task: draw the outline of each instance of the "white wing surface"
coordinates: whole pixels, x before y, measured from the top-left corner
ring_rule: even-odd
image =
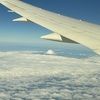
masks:
[[[90,23],[79,20],[72,18],[68,17],[58,14],[42,9],[28,4],[18,0],[0,0],[0,3],[9,8],[10,9],[9,12],[15,12],[23,17],[12,20],[14,21],[23,21],[27,22],[30,21],[38,24],[52,31],[53,31],[53,33],[45,36],[40,37],[43,38],[56,41],[72,43],[79,43],[86,46],[91,49],[98,54],[100,54],[100,26]]]

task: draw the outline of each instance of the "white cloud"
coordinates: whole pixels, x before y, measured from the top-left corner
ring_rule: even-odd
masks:
[[[46,99],[54,100],[58,100],[58,99],[62,100],[66,99],[67,100],[73,100],[71,99],[78,100],[100,100],[100,58],[99,56],[82,59],[71,58],[49,55],[34,54],[34,51],[25,51],[27,52],[21,51],[16,51],[12,52],[0,52],[0,100],[4,100],[4,99],[8,100],[12,99],[17,100],[27,99],[38,100],[48,100]]]
[[[45,53],[51,55],[57,54],[52,50],[49,50]]]

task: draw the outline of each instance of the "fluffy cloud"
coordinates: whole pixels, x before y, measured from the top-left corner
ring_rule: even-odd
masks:
[[[45,53],[51,55],[56,54],[53,50],[49,50]]]
[[[35,55],[33,51],[16,51],[12,52],[0,52],[0,100],[11,100],[9,99],[16,100],[42,100],[100,100],[100,58],[99,56],[82,59],[70,58],[57,56],[51,55],[46,55],[36,54]]]

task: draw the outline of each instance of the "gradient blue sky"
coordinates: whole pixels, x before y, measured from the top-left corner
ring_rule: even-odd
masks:
[[[20,16],[15,13],[8,13],[7,11],[8,9],[0,4],[0,42],[18,42],[35,43],[39,43],[46,42],[51,43],[51,42],[46,40],[40,39],[41,36],[52,32],[40,26],[33,23],[14,22],[12,22],[12,20]],[[23,1],[39,7],[55,12],[63,15],[79,19],[87,21],[92,23],[99,24],[100,24],[100,0],[21,0]]]

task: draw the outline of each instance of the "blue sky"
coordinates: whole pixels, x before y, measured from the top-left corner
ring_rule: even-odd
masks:
[[[5,7],[1,5],[0,6],[0,42],[18,42],[35,43],[40,43],[44,42],[49,43],[55,43],[46,40],[40,39],[41,36],[52,32],[40,26],[33,23],[14,22],[12,22],[12,20],[20,16],[15,13],[8,13],[7,10],[9,10]],[[21,0],[33,5],[49,10],[63,15],[79,19],[87,21],[92,23],[99,24],[100,24],[100,0]]]

